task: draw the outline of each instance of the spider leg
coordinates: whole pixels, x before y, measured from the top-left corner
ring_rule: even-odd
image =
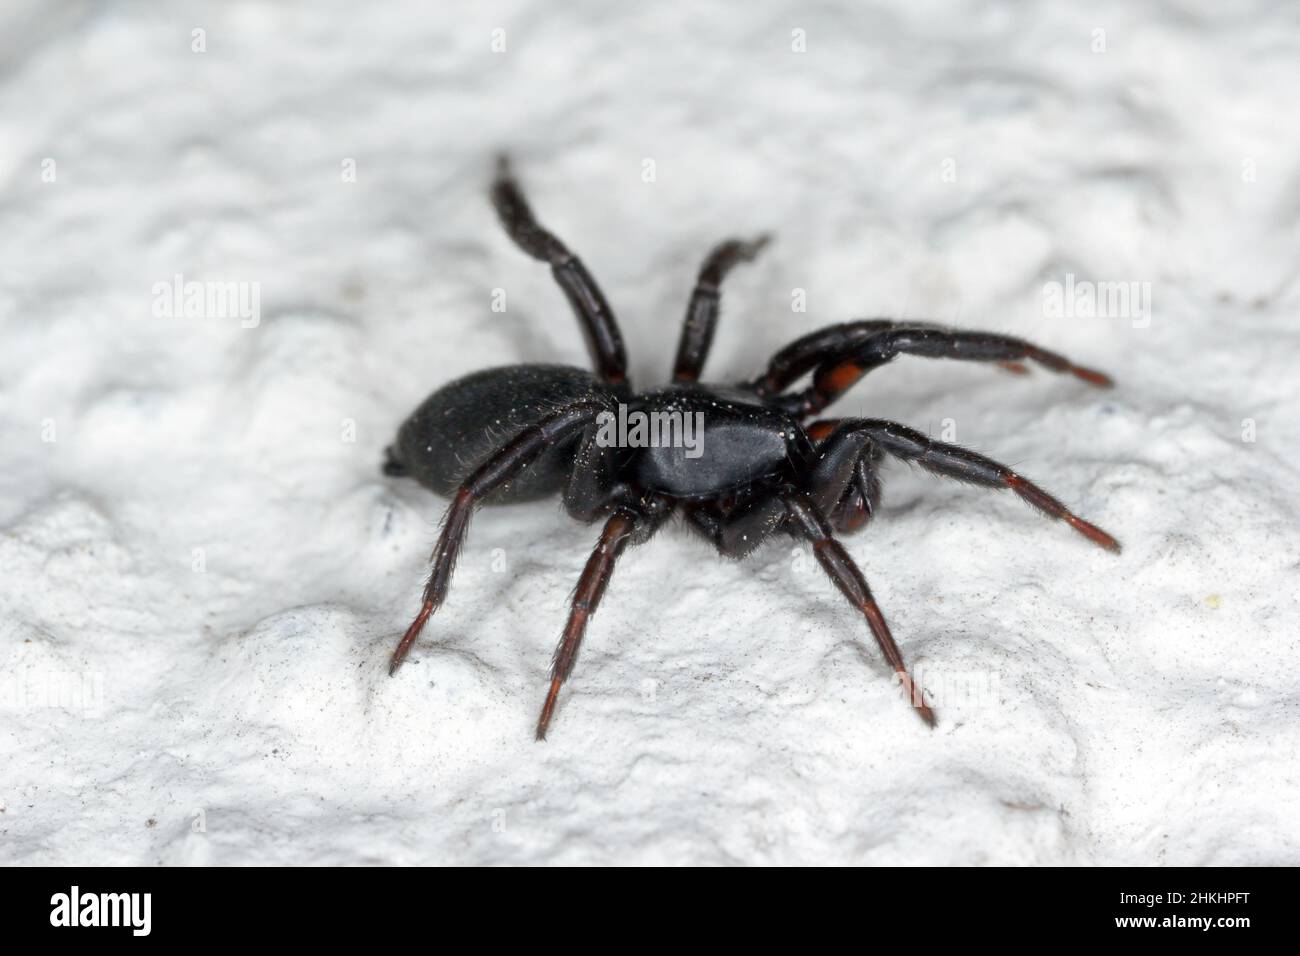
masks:
[[[613,572],[617,560],[627,545],[637,539],[643,540],[667,515],[646,517],[626,508],[620,508],[608,518],[595,548],[587,561],[572,598],[569,616],[553,658],[550,687],[537,723],[536,740],[545,740],[561,687],[572,672],[589,619],[595,612]]]
[[[1004,465],[977,453],[956,445],[935,441],[915,430],[894,422],[874,419],[846,419],[825,443],[826,448],[845,443],[854,446],[865,437],[894,457],[917,464],[935,474],[998,490],[1009,488],[1036,509],[1050,517],[1064,521],[1094,543],[1110,551],[1119,552],[1121,547],[1118,541],[1102,529],[1075,515],[1049,493]]]
[[[834,529],[841,534],[853,533],[861,529],[873,516],[883,490],[876,470],[885,453],[864,434],[832,440],[839,428],[849,419],[821,419],[809,424],[805,430],[816,446],[820,458],[810,471],[804,484],[816,503],[828,516]]]
[[[902,655],[860,569],[834,537],[829,523],[810,496],[802,492],[788,492],[781,497],[790,519],[790,531],[812,543],[815,556],[825,572],[846,598],[862,612],[878,645],[906,691],[909,701],[920,717],[932,728],[935,724],[935,715],[924,699],[922,690],[907,671]]]
[[[473,507],[494,490],[509,482],[547,448],[583,429],[601,411],[608,407],[602,401],[584,399],[559,409],[523,431],[482,463],[460,486],[444,519],[439,538],[431,557],[433,565],[424,591],[421,609],[394,651],[390,666],[390,675],[396,673],[427,620],[445,600],[456,560],[466,535]]]
[[[550,264],[553,274],[578,318],[596,370],[602,380],[614,384],[625,382],[627,362],[626,352],[614,314],[594,279],[580,260],[554,235],[538,223],[511,171],[507,157],[501,156],[497,162],[496,176],[491,188],[491,198],[503,226],[516,245],[533,258]]]
[[[827,513],[834,530],[842,535],[857,532],[869,522],[874,515],[881,493],[881,482],[864,456],[856,462],[852,480],[832,509]]]
[[[749,241],[730,239],[718,244],[710,253],[701,267],[688,305],[677,352],[673,376],[675,382],[698,381],[710,349],[719,313],[721,283],[730,270],[740,263],[752,261],[770,240],[770,236],[763,235]]]
[[[883,319],[839,324],[806,335],[780,350],[772,359],[766,372],[751,384],[761,395],[778,396],[806,372],[813,371],[813,381],[807,388],[780,397],[779,405],[790,413],[805,416],[816,414],[840,397],[865,374],[904,353],[924,357],[996,362],[1015,371],[1024,371],[1022,360],[1029,360],[1057,372],[1072,374],[1094,386],[1109,387],[1113,381],[1102,373],[1073,363],[1064,357],[1019,338],[991,333],[953,329],[928,323],[894,322]]]

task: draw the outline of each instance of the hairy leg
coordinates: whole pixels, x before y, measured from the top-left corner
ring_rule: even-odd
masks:
[[[722,242],[712,250],[702,266],[687,309],[676,357],[673,380],[678,382],[698,380],[710,349],[719,313],[721,283],[730,270],[740,263],[752,261],[770,240],[766,235],[750,241],[732,239]]]
[[[494,490],[512,479],[547,448],[571,436],[588,425],[606,405],[599,401],[583,400],[557,410],[521,433],[478,467],[462,484],[444,518],[441,532],[431,558],[433,565],[424,592],[421,609],[396,648],[390,664],[390,675],[396,673],[427,620],[445,600],[456,561],[466,535],[473,508]]]
[[[834,537],[829,523],[810,496],[801,492],[788,492],[782,499],[790,518],[791,531],[811,544],[818,562],[840,591],[863,615],[880,649],[897,676],[917,714],[932,728],[935,724],[935,716],[924,700],[922,689],[915,683],[906,668],[902,655],[861,571]]]
[[[500,156],[491,193],[493,203],[508,234],[523,251],[535,259],[547,262],[580,322],[596,372],[606,382],[617,384],[626,381],[627,360],[625,348],[614,314],[594,279],[580,260],[554,235],[537,222],[512,173],[507,159]]]
[[[545,740],[561,687],[573,670],[589,619],[595,612],[613,572],[618,557],[639,532],[653,531],[643,527],[649,519],[628,509],[620,509],[612,514],[607,521],[596,546],[586,564],[572,598],[569,616],[553,658],[550,687],[536,727],[536,740]]]
[[[902,460],[914,462],[932,473],[993,489],[1010,489],[1043,514],[1065,522],[1097,545],[1115,552],[1121,551],[1119,542],[1105,531],[1070,512],[1063,504],[1043,489],[1004,465],[982,455],[959,446],[932,440],[920,432],[898,423],[876,419],[844,419],[828,442],[854,443],[863,435],[889,454]]]
[[[804,486],[822,511],[827,514],[835,530],[842,535],[859,531],[873,516],[882,491],[877,471],[884,452],[864,434],[839,435],[838,430],[848,419],[821,419],[806,426],[807,433],[816,446],[820,458],[807,475]]]
[[[820,412],[855,384],[863,375],[902,354],[925,357],[994,362],[1013,371],[1024,371],[1022,360],[1029,360],[1057,372],[1069,373],[1097,387],[1110,387],[1112,380],[1102,373],[1073,363],[1064,357],[1022,339],[993,333],[959,330],[931,324],[869,320],[832,326],[806,335],[779,351],[772,359],[766,372],[751,384],[761,395],[778,396],[806,372],[813,371],[813,382],[806,388],[780,397],[779,404],[790,413],[805,416]]]

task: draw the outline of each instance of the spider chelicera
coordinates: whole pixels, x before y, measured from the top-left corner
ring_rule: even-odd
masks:
[[[878,467],[886,454],[919,465],[935,474],[994,489],[1011,489],[1040,512],[1065,522],[1099,546],[1118,552],[1117,540],[1008,467],[965,448],[937,441],[899,423],[871,418],[814,418],[868,372],[900,354],[993,362],[1023,374],[1025,359],[1105,388],[1110,378],[1018,338],[916,322],[865,320],[834,325],[802,336],[777,352],[762,375],[729,387],[699,383],[718,317],[721,281],[734,266],[754,259],[768,239],[724,240],[704,260],[688,305],[670,385],[635,393],[627,379],[625,349],[612,311],[591,275],[566,245],[537,222],[503,157],[490,193],[507,234],[526,254],[548,264],[582,326],[595,373],[566,366],[526,364],[485,370],[452,382],[432,394],[402,425],[383,470],[390,475],[406,475],[452,501],[437,541],[421,608],[393,654],[389,673],[396,673],[427,621],[443,603],[473,509],[479,503],[525,502],[559,494],[569,515],[583,523],[605,518],[600,538],[580,577],[552,666],[551,683],[536,728],[537,740],[546,736],[561,687],[572,671],[584,633],[624,548],[647,541],[675,512],[726,556],[741,558],[779,532],[810,543],[820,566],[862,616],[917,713],[933,727],[935,716],[911,677],[864,576],[834,535],[861,529],[876,511],[881,495]],[[703,425],[697,448],[629,446],[601,440],[601,424],[622,405],[622,413],[689,415]]]

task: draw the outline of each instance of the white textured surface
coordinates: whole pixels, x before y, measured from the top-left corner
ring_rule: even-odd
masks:
[[[0,861],[26,863],[466,862],[1298,863],[1297,428],[1300,23],[1292,5],[1186,3],[801,5],[542,3],[95,4],[9,1],[0,17],[0,573]],[[711,376],[751,375],[776,346],[824,322],[882,314],[1015,332],[1114,374],[1120,387],[1104,394],[1073,380],[906,359],[868,377],[838,409],[895,418],[937,435],[950,418],[958,440],[1018,467],[1125,542],[1116,559],[1015,501],[891,466],[879,520],[851,542],[908,657],[935,687],[982,686],[992,692],[939,703],[940,727],[929,732],[896,697],[860,620],[788,541],[736,566],[674,526],[619,567],[546,745],[530,737],[567,596],[596,535],[545,504],[479,513],[448,603],[397,680],[385,676],[386,657],[413,613],[443,502],[377,471],[382,449],[405,414],[439,383],[490,363],[586,360],[576,328],[549,276],[502,237],[483,195],[491,153],[509,147],[540,216],[583,255],[619,311],[639,382],[664,377],[697,261],[722,236],[774,230],[777,244],[729,283]],[[153,318],[150,287],[175,275],[261,282],[262,321]],[[1042,285],[1064,277],[1151,282],[1154,320],[1044,318]],[[91,708],[43,697],[89,686]],[[791,289],[807,289],[808,313],[791,313]],[[190,52],[193,28],[207,29],[207,53]],[[508,312],[489,310],[495,287],[507,289]],[[493,28],[506,29],[506,53],[490,52]]]

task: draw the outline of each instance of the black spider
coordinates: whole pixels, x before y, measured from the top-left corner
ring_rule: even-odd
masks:
[[[578,317],[595,365],[595,374],[562,365],[516,365],[474,373],[434,392],[402,426],[384,469],[389,475],[407,475],[452,501],[443,523],[421,609],[395,650],[389,672],[395,674],[430,615],[442,604],[475,504],[530,501],[561,493],[568,514],[584,523],[605,516],[604,531],[578,582],[566,627],[554,656],[551,685],[537,725],[536,738],[544,739],[561,686],[572,671],[589,616],[595,611],[619,555],[627,545],[644,542],[677,510],[724,555],[742,557],[780,530],[812,544],[818,563],[850,602],[859,609],[919,715],[933,727],[933,713],[914,684],[864,577],[832,532],[855,532],[870,519],[880,499],[879,464],[886,454],[920,465],[937,474],[996,489],[1010,488],[1049,517],[1062,519],[1102,548],[1119,551],[1116,540],[1007,467],[959,446],[937,442],[906,426],[880,419],[823,419],[804,425],[870,371],[900,354],[997,362],[1021,373],[1026,359],[1098,386],[1112,385],[1109,378],[1018,338],[922,323],[869,320],[835,325],[801,337],[776,353],[763,375],[731,387],[698,383],[719,313],[719,283],[734,266],[753,259],[767,239],[723,241],[706,257],[688,306],[671,385],[635,393],[627,380],[625,351],[613,313],[589,272],[559,239],[537,223],[503,157],[490,195],[513,242],[534,258],[548,263]],[[627,421],[659,412],[659,423],[702,423],[698,446],[635,447],[609,440],[611,417],[620,412]],[[803,389],[791,387],[808,372],[812,379]]]

